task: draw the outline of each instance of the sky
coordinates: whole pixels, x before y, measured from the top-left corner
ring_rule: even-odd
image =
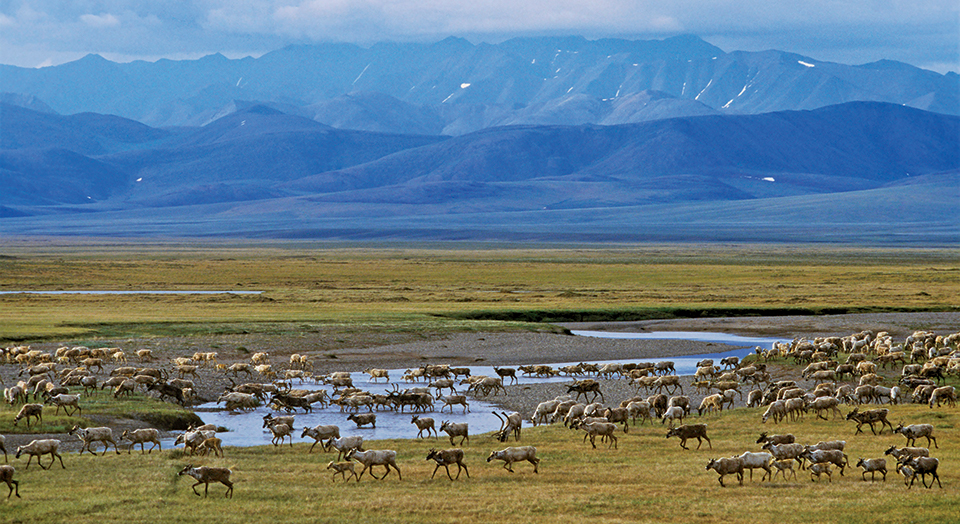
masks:
[[[218,52],[232,58],[259,55],[292,44],[347,42],[367,46],[380,41],[431,42],[452,36],[493,44],[517,36],[578,35],[590,38],[660,39],[691,33],[728,52],[773,49],[798,53],[814,59],[856,65],[888,58],[942,73],[960,71],[960,2],[953,0],[403,0],[0,0],[0,63],[25,67],[59,65],[93,52],[113,61],[172,59],[193,59]]]

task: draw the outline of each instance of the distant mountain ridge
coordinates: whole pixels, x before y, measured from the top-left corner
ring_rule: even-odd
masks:
[[[497,44],[475,44],[454,37],[430,44],[380,43],[366,48],[349,44],[291,46],[255,58],[231,59],[215,54],[197,60],[115,63],[93,54],[62,66],[33,69],[0,65],[0,235],[50,235],[508,241],[720,241],[906,243],[912,245],[960,246],[960,74],[940,74],[890,60],[861,65],[836,64],[782,51],[726,52],[692,35],[652,41],[558,37],[513,39]]]
[[[0,229],[5,235],[44,234],[278,237],[314,238],[583,240],[632,241],[649,239],[754,240],[809,241],[897,241],[942,244],[960,240],[960,118],[888,103],[854,102],[811,110],[745,115],[712,114],[617,125],[520,125],[489,128],[455,137],[342,130],[262,105],[245,106],[202,127],[157,129],[124,118],[94,114],[59,116],[1,103],[0,184],[5,196],[0,213]],[[737,219],[751,226],[737,229]]]
[[[154,129],[134,121],[94,114],[64,116],[44,114],[0,103],[0,117],[6,129],[0,142],[0,187],[27,188],[7,193],[6,204],[15,205],[90,203],[112,200],[122,207],[156,206],[254,199],[282,195],[273,186],[313,173],[369,162],[387,154],[435,142],[442,137],[385,134],[338,130],[302,117],[290,115],[259,105],[228,115],[204,127],[180,129],[176,132]],[[125,143],[115,139],[132,129]],[[58,195],[70,195],[69,199],[57,201]]]
[[[563,125],[636,123],[655,119],[710,114],[754,114],[777,111],[812,109],[854,101],[888,102],[951,115],[960,114],[960,74],[941,74],[890,61],[855,66],[825,62],[784,51],[726,52],[692,35],[645,41],[571,37],[516,38],[497,44],[473,44],[457,37],[430,44],[382,43],[366,48],[350,44],[328,44],[287,47],[256,58],[230,59],[215,54],[197,60],[115,63],[94,55],[55,67],[28,69],[0,64],[0,91],[20,100],[39,100],[61,114],[88,112],[117,115],[156,127],[203,125],[253,102],[304,116],[338,128],[404,134],[462,135],[490,127],[509,125]]]

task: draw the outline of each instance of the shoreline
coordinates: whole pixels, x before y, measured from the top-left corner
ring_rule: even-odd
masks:
[[[373,363],[378,367],[388,369],[408,369],[427,364],[448,364],[452,366],[486,365],[507,366],[614,360],[646,360],[730,351],[741,347],[711,342],[665,339],[648,340],[638,339],[612,339],[548,333],[460,333],[438,340],[380,346],[338,353],[336,366],[341,367],[352,362],[368,367]],[[319,373],[328,363],[324,362],[314,365]]]
[[[367,368],[408,369],[428,364],[448,364],[452,366],[510,366],[575,362],[662,360],[667,358],[729,351],[742,347],[710,342],[664,339],[651,340],[594,338],[543,332],[462,333],[405,343],[375,345],[336,350],[336,359],[327,359],[315,354],[314,374],[336,371],[360,371]],[[886,331],[899,340],[919,329],[945,334],[960,331],[960,313],[897,313],[796,317],[753,317],[657,320],[632,322],[557,324],[565,329],[620,332],[683,331],[715,332],[791,339],[797,337],[843,336],[869,329],[875,332]],[[519,411],[527,418],[538,403],[566,392],[566,385],[562,383],[507,385],[508,397],[488,397],[484,399],[508,411]],[[604,380],[605,404],[612,405],[633,395],[632,386],[625,380]],[[24,444],[35,438],[62,438],[65,450],[79,449],[79,442],[62,434],[28,434],[6,434],[8,446]],[[202,381],[202,396],[215,399],[231,381],[227,375],[210,374]],[[121,430],[149,426],[141,421],[130,419],[102,420],[98,421]],[[275,338],[262,337],[248,340],[250,351],[272,351]],[[273,362],[279,369],[290,352],[276,351]],[[15,383],[17,367],[6,364],[2,371]],[[226,338],[212,337],[203,341],[206,346],[220,343]],[[238,356],[221,362],[226,363],[247,360]],[[682,379],[686,386],[693,380],[689,376]],[[177,342],[172,338],[165,343]],[[151,345],[160,343],[154,339]]]
[[[668,339],[647,340],[633,339],[609,339],[550,333],[512,332],[508,333],[457,333],[440,339],[343,350],[338,352],[335,366],[329,361],[317,361],[318,372],[324,372],[328,366],[330,370],[361,369],[373,366],[391,369],[413,368],[427,363],[436,364],[469,365],[482,362],[486,365],[509,366],[567,362],[645,359],[658,359],[728,351],[742,347],[716,343]],[[676,319],[618,322],[559,323],[555,325],[568,330],[623,332],[682,331],[707,332],[790,339],[848,335],[866,330],[877,332],[886,331],[896,339],[902,339],[919,329],[943,333],[960,331],[960,313],[956,312],[918,313],[885,313],[809,316],[763,317],[733,317],[694,319]]]
[[[941,332],[946,331],[953,332],[960,329],[960,312],[900,312],[896,313],[868,313],[833,315],[802,315],[763,317],[722,317],[695,319],[671,319],[636,321],[564,323],[558,325],[571,330],[596,330],[617,332],[680,331],[695,331],[718,332],[748,336],[766,336],[787,338],[808,337],[845,336],[865,330],[876,332],[885,331],[895,338],[903,338],[917,330]]]

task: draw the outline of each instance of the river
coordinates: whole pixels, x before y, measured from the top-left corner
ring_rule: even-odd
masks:
[[[746,337],[721,333],[689,332],[658,332],[636,333],[587,331],[573,331],[576,336],[639,339],[676,339],[719,343],[739,347],[734,350],[718,353],[662,358],[674,362],[678,375],[692,375],[696,369],[696,362],[705,358],[712,358],[716,361],[729,356],[745,357],[758,346],[769,350],[775,342],[785,342],[785,339],[764,337]],[[298,410],[296,416],[295,441],[302,442],[299,438],[303,428],[323,424],[333,424],[341,427],[341,436],[362,435],[367,440],[414,438],[419,430],[411,422],[412,414],[387,411],[378,411],[376,429],[369,426],[358,428],[335,406],[325,408],[316,407],[310,414]],[[264,406],[251,411],[233,413],[222,410],[222,405],[208,403],[196,407],[198,414],[205,423],[211,423],[229,429],[217,435],[228,446],[254,446],[271,444],[272,434],[262,427],[264,416],[272,411]],[[497,431],[500,427],[500,421],[490,413],[498,408],[491,403],[470,399],[470,413],[462,413],[462,407],[455,407],[452,414],[448,410],[444,413],[434,412],[421,415],[434,418],[438,431],[441,420],[469,423],[471,435]],[[389,370],[391,382],[372,382],[367,374],[360,372],[351,373],[354,386],[374,393],[389,391],[406,370]],[[570,382],[570,377],[534,378],[517,375],[521,383]],[[496,376],[492,366],[470,366],[471,374]],[[295,384],[295,388],[315,390],[323,389],[332,390],[330,386],[305,383],[303,385]],[[547,363],[554,367],[577,364],[577,362]],[[163,447],[173,447],[173,439],[166,439]],[[596,363],[603,364],[619,361],[602,361]],[[446,434],[441,433],[440,438],[446,438]]]

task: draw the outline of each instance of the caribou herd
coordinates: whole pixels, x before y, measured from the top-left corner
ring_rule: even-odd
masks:
[[[555,398],[545,399],[529,413],[494,411],[501,428],[491,436],[499,442],[520,441],[524,421],[533,426],[559,424],[579,433],[596,453],[626,449],[616,433],[648,425],[663,438],[677,437],[685,453],[706,453],[713,449],[709,426],[728,409],[756,409],[758,429],[785,423],[817,424],[817,420],[840,419],[852,422],[848,436],[902,433],[906,448],[876,449],[858,439],[856,453],[877,454],[854,463],[874,481],[886,481],[888,454],[896,460],[895,470],[911,488],[918,476],[925,487],[942,486],[938,471],[939,460],[926,448],[915,447],[919,439],[939,450],[934,423],[903,424],[899,404],[924,404],[931,412],[956,409],[955,377],[960,376],[960,334],[943,335],[918,331],[899,341],[886,333],[861,332],[841,337],[799,338],[756,351],[747,358],[702,359],[692,377],[678,377],[671,361],[627,363],[494,367],[496,376],[477,376],[468,368],[433,364],[407,370],[397,379],[384,369],[367,368],[370,381],[390,384],[385,392],[370,392],[354,386],[350,372],[315,373],[310,355],[295,354],[282,362],[261,351],[248,361],[221,365],[215,352],[173,358],[169,366],[158,365],[152,350],[126,351],[116,348],[61,347],[52,353],[21,347],[3,348],[0,363],[18,367],[21,380],[4,388],[4,401],[20,409],[11,420],[40,431],[46,405],[78,419],[70,433],[95,455],[97,441],[119,453],[122,442],[161,448],[158,429],[126,431],[116,440],[110,427],[80,427],[84,399],[108,387],[116,399],[140,394],[187,406],[200,400],[197,385],[216,373],[231,383],[216,400],[227,410],[242,411],[270,407],[262,427],[273,434],[273,445],[280,448],[287,439],[292,448],[297,415],[317,408],[338,410],[357,429],[375,425],[378,411],[412,415],[410,438],[436,440],[441,431],[450,439],[451,449],[430,449],[425,458],[436,463],[431,479],[442,465],[451,481],[470,476],[464,447],[472,447],[468,423],[442,419],[447,408],[451,419],[470,410],[470,399],[496,400],[520,394],[526,379],[568,377]],[[763,469],[762,480],[797,478],[795,467],[809,472],[811,481],[835,481],[850,464],[846,439],[801,444],[793,434],[771,435],[762,430],[756,444],[763,448],[732,456],[704,459],[723,487],[725,475],[734,475],[742,486],[745,470]],[[308,454],[320,443],[323,452],[338,451],[338,459],[326,465],[344,480],[361,480],[365,472],[382,481],[393,469],[402,481],[399,458],[394,450],[367,450],[361,435],[342,436],[339,425],[303,427],[300,438],[313,438]],[[216,427],[191,428],[176,439],[190,455],[223,454]],[[529,462],[539,474],[540,457],[535,446],[525,445],[492,451],[486,461],[502,460],[508,472],[516,462]],[[223,483],[232,497],[230,469],[190,466],[179,473],[195,477],[198,484]],[[57,439],[36,440],[17,449],[16,457],[49,455],[65,467]],[[608,403],[610,384],[628,384],[636,393]],[[20,496],[13,466],[3,466],[0,476]],[[326,388],[296,387],[309,379]],[[127,365],[127,354],[137,355],[138,366]],[[783,376],[791,369],[803,369],[792,378]],[[376,477],[374,466],[386,468],[382,476]],[[695,450],[687,447],[690,438],[698,440]],[[355,462],[363,465],[358,475],[353,467]],[[456,478],[448,469],[457,465]],[[440,413],[439,421],[427,414]],[[236,383],[242,374],[248,382]],[[0,445],[7,459],[2,435]]]

